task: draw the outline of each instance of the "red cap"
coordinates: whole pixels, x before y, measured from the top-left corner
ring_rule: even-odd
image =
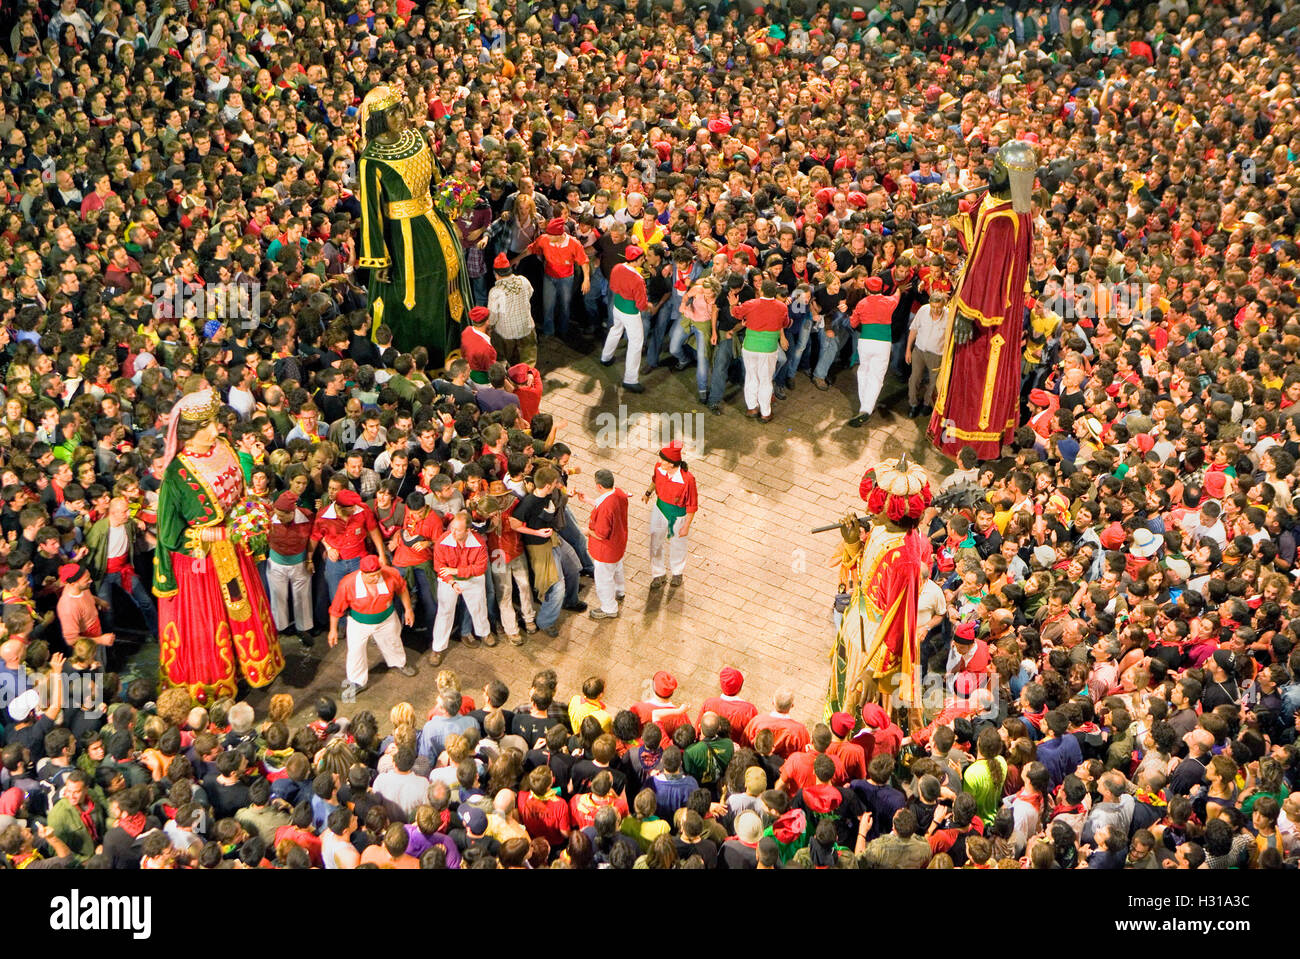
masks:
[[[862,715],[864,722],[873,729],[887,729],[891,724],[888,714],[878,703],[870,702],[863,706]]]
[[[831,730],[835,736],[842,737],[846,737],[852,732],[856,722],[854,716],[848,713],[842,712],[836,712],[831,716],[830,723]]]
[[[862,209],[867,203],[868,199],[866,194],[860,191],[852,191],[847,194],[847,198],[848,205],[856,209]]]
[[[675,678],[669,673],[665,671],[659,671],[654,674],[653,679],[653,684],[655,695],[661,698],[667,698],[671,696],[677,687],[678,684]]]
[[[719,677],[721,690],[724,695],[733,696],[739,693],[744,684],[744,678],[741,672],[733,667],[727,666],[720,671]]]
[[[469,310],[469,318],[472,323],[477,323],[484,322],[490,317],[490,312],[488,308],[484,306],[475,306]]]
[[[855,7],[851,12],[850,16],[852,20],[857,21],[864,20],[866,17],[866,12],[860,7]]]
[[[530,368],[528,364],[523,363],[519,363],[509,367],[507,373],[508,377],[516,384],[522,384],[527,381]]]
[[[336,504],[341,506],[350,507],[360,506],[362,503],[362,498],[358,493],[350,489],[344,489],[338,493],[335,499]]]
[[[548,235],[557,236],[563,234],[565,229],[565,220],[561,217],[555,217],[546,224],[545,230]]]
[[[278,496],[274,503],[274,509],[285,512],[293,512],[297,506],[297,496],[291,491],[285,491]]]
[[[1219,499],[1225,495],[1227,486],[1227,478],[1225,473],[1221,471],[1213,471],[1206,474],[1203,483],[1203,490],[1210,498]]]
[[[592,52],[597,48],[589,41],[584,41],[580,44],[579,51],[582,54],[587,54]]]
[[[501,252],[496,255],[493,262],[494,269],[501,270],[510,269],[511,265],[509,259],[505,253]]]
[[[1100,533],[1099,537],[1102,547],[1107,550],[1119,550],[1124,546],[1127,535],[1119,522],[1113,522]]]
[[[75,563],[68,563],[60,566],[58,570],[59,581],[66,584],[74,581],[79,578],[82,572],[82,567]]]
[[[1031,389],[1028,399],[1031,404],[1045,407],[1051,405],[1051,395],[1046,391],[1040,388]]]
[[[955,635],[956,639],[968,643],[975,642],[976,630],[974,622],[966,622],[959,626],[955,631]]]
[[[680,463],[682,459],[682,454],[683,444],[679,441],[675,441],[662,448],[659,455],[664,459],[674,463]]]
[[[724,115],[713,119],[708,122],[707,126],[710,132],[721,135],[729,133],[732,128],[732,124],[729,118]]]
[[[1136,435],[1136,442],[1139,449],[1143,454],[1151,451],[1155,444],[1154,437],[1146,433]]]
[[[873,276],[866,278],[865,285],[866,289],[872,293],[880,293],[883,288],[883,283],[880,277]]]
[[[361,559],[360,566],[360,571],[367,573],[372,573],[378,571],[380,567],[380,563],[378,557],[372,554],[368,554]]]
[[[630,244],[625,249],[625,258],[627,262],[632,262],[642,256],[644,252],[641,248],[634,244]]]

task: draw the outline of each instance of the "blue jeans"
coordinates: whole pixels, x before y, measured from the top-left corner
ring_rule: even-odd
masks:
[[[327,602],[331,602],[336,594],[339,585],[344,577],[360,568],[361,557],[350,559],[341,559],[337,561],[326,559],[324,566],[324,574],[327,590]],[[345,615],[340,622],[347,620]]]
[[[564,337],[567,333],[570,311],[570,306],[575,283],[575,275],[562,278],[544,276],[542,285],[543,299],[543,330],[543,335]]]
[[[414,567],[409,570],[410,579],[414,584],[413,595],[420,608],[422,617],[421,627],[432,629],[436,615],[437,606],[436,595],[436,583],[432,581],[430,576],[424,567]]]
[[[715,406],[721,404],[729,379],[730,370],[736,358],[736,339],[719,334],[718,343],[714,346],[708,389],[708,406]]]
[[[697,394],[704,395],[708,392],[710,375],[709,346],[702,328],[692,324],[683,328],[679,322],[673,325],[669,345],[669,351],[673,358],[682,363],[689,363],[683,348],[688,339],[694,339]]]
[[[837,313],[824,329],[818,331],[819,343],[819,356],[814,371],[815,378],[824,380],[833,364],[844,348],[852,339],[843,314]],[[826,335],[828,329],[834,332],[834,337]]]
[[[790,345],[787,355],[787,360],[775,371],[774,384],[781,385],[793,382],[800,365],[810,345],[813,325],[813,319],[809,313],[791,314],[792,325],[787,332],[787,338]]]
[[[486,306],[489,289],[488,275],[486,274],[477,277],[473,276],[469,277],[473,299],[476,306]]]
[[[588,551],[586,539],[570,509],[566,505],[565,510],[565,526],[559,530],[560,538],[572,548],[578,560],[580,571],[589,574],[594,574],[594,562]]]
[[[608,298],[608,282],[602,270],[598,267],[592,266],[589,291],[584,295],[583,300],[589,323],[597,330],[609,328],[609,322],[607,302]]]
[[[151,636],[158,636],[158,623],[156,609],[139,575],[133,576],[131,590],[125,590],[120,573],[109,573],[104,576],[97,590],[98,598],[110,604],[109,608],[103,612],[104,625],[107,631],[113,631],[113,611],[114,605],[112,601],[113,586],[127,593],[142,615]]]
[[[549,589],[541,601],[536,618],[536,625],[541,629],[547,629],[553,626],[557,621],[562,607],[566,601],[566,579],[561,558],[561,550],[557,547],[553,547],[553,558],[559,578]]]
[[[673,314],[671,300],[668,300],[659,310],[656,314],[642,314],[645,322],[645,361],[647,370],[658,367],[661,354],[668,336]]]
[[[581,563],[575,550],[568,542],[561,537],[556,547],[559,566],[563,571],[565,580],[564,605],[573,605],[579,601]]]

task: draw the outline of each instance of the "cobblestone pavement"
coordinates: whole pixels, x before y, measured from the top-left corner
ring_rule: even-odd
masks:
[[[856,488],[866,465],[907,451],[938,478],[949,468],[924,437],[923,422],[907,420],[905,383],[888,378],[874,419],[861,430],[843,425],[858,409],[853,371],[840,371],[828,392],[818,391],[803,373],[786,401],[774,400],[774,420],[766,425],[746,418],[738,386],[717,417],[695,402],[693,373],[660,369],[642,377],[646,392],[635,396],[618,389],[622,360],[606,370],[596,359],[548,341],[543,408],[566,422],[558,437],[573,449],[572,462],[580,468],[571,488],[592,494],[594,469],[609,468],[632,501],[626,568],[627,594],[618,620],[593,621],[585,614],[562,613],[558,638],[534,633],[520,649],[503,642],[495,648],[463,649],[454,641],[442,666],[458,671],[465,691],[481,704],[483,684],[498,677],[510,686],[510,705],[524,701],[532,673],[547,666],[558,671],[560,696],[571,696],[589,674],[605,676],[608,701],[622,705],[641,699],[655,670],[668,669],[680,681],[675,700],[695,706],[717,692],[717,674],[725,664],[740,667],[746,678],[743,695],[765,709],[780,684],[796,691],[795,714],[808,722],[820,719],[828,674],[834,577],[829,565],[839,534],[808,532],[861,505]],[[684,586],[649,593],[648,506],[641,502],[661,445],[676,435],[686,440],[687,461],[699,484],[700,510],[692,526]],[[287,641],[285,673],[271,688],[254,692],[251,701],[260,708],[273,692],[292,692],[304,717],[319,694],[338,695],[343,678],[344,644],[329,650],[322,637],[309,649]],[[386,731],[389,706],[407,699],[422,713],[432,706],[434,673],[421,658],[428,648],[428,632],[407,630],[408,655],[419,656],[419,675],[409,679],[387,670],[372,643],[370,684],[342,714],[371,708]],[[589,506],[575,499],[572,510],[585,530]],[[583,598],[595,603],[591,580],[583,579]]]

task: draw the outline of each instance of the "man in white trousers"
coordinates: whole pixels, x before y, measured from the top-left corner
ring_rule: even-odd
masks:
[[[781,289],[773,279],[762,280],[761,296],[741,304],[735,290],[729,294],[732,315],[745,330],[741,354],[745,370],[744,392],[748,416],[768,422],[772,419],[773,376],[781,359],[781,352],[789,347],[784,330],[791,324],[786,303],[777,297]]]
[[[893,313],[900,300],[899,291],[887,296],[882,293],[883,283],[880,277],[872,276],[865,280],[866,295],[855,307],[850,319],[850,325],[858,331],[858,357],[857,378],[860,407],[859,414],[847,421],[849,426],[858,427],[865,425],[874,412],[888,367],[892,345],[891,325]]]
[[[626,334],[627,346],[622,384],[625,390],[635,393],[644,392],[644,388],[638,381],[644,337],[642,312],[649,309],[645,279],[634,265],[643,255],[642,248],[630,244],[625,251],[625,262],[616,264],[611,271],[608,283],[610,294],[612,323],[602,350],[601,361],[606,367],[613,364],[615,351],[621,338]]]
[[[660,462],[655,466],[651,487],[645,492],[644,501],[648,503],[654,497],[654,507],[650,513],[651,590],[660,589],[665,583],[667,569],[671,570],[673,586],[681,586],[688,549],[688,534],[698,507],[698,498],[695,478],[688,471],[682,459],[682,443],[675,441],[660,450]],[[665,548],[669,559],[665,565]]]
[[[614,476],[608,469],[599,469],[593,474],[598,494],[589,517],[588,547],[593,559],[595,591],[599,602],[599,608],[590,609],[589,616],[597,620],[617,617],[619,613],[618,601],[625,594],[624,558],[628,537],[629,498],[625,492],[615,487]]]
[[[337,645],[339,620],[347,616],[346,680],[343,685],[343,702],[355,702],[356,694],[365,688],[368,679],[367,644],[373,638],[388,667],[398,669],[403,676],[411,677],[417,674],[416,666],[407,663],[405,650],[401,641],[401,623],[410,626],[414,623],[413,607],[402,575],[390,566],[381,566],[377,556],[370,554],[362,558],[359,570],[343,576],[329,609],[330,619],[328,643],[331,648]],[[405,611],[400,622],[396,615],[395,598],[401,601]]]
[[[308,549],[313,518],[312,511],[301,508],[294,493],[285,490],[274,502],[274,512],[268,533],[267,584],[274,622],[278,632],[285,633],[289,626],[290,608],[292,603],[294,629],[300,640],[309,645],[308,637],[314,627],[310,553]]]
[[[430,664],[439,666],[449,645],[451,632],[456,615],[458,598],[463,598],[470,613],[475,636],[466,638],[466,645],[472,648],[480,643],[493,647],[496,641],[490,629],[486,595],[486,576],[489,558],[486,544],[469,530],[468,514],[461,510],[449,521],[447,533],[434,547],[434,567],[438,577],[437,604],[438,610],[434,625]]]

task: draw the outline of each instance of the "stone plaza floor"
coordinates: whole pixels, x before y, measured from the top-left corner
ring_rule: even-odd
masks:
[[[626,561],[627,591],[620,618],[593,622],[586,614],[562,613],[557,638],[532,633],[523,647],[463,648],[454,641],[441,667],[457,670],[465,692],[481,704],[483,684],[497,677],[510,686],[510,707],[526,700],[531,675],[546,666],[558,671],[560,697],[573,696],[588,675],[604,676],[607,702],[621,707],[646,696],[655,671],[668,669],[680,682],[674,701],[693,707],[718,692],[717,674],[724,665],[737,666],[746,676],[742,695],[767,710],[779,685],[795,690],[795,715],[808,722],[821,719],[834,631],[830,616],[836,579],[829,563],[839,541],[838,532],[808,532],[862,506],[857,487],[866,466],[906,452],[939,479],[953,468],[924,437],[924,421],[906,419],[905,383],[888,378],[874,419],[863,429],[844,425],[858,411],[853,371],[840,371],[829,392],[818,391],[803,373],[786,401],[775,400],[772,423],[747,419],[739,386],[733,386],[720,417],[695,402],[694,369],[679,373],[662,368],[640,378],[647,391],[633,395],[618,388],[623,360],[608,368],[549,339],[543,343],[544,410],[564,421],[558,438],[573,449],[572,464],[580,469],[569,488],[594,496],[593,471],[608,467],[631,499],[630,532]],[[688,466],[698,482],[700,508],[691,530],[684,585],[649,593],[649,506],[641,502],[661,445],[676,436],[684,439]],[[249,697],[260,713],[272,693],[289,692],[296,698],[297,716],[306,719],[321,693],[338,698],[343,677],[344,641],[330,650],[322,634],[311,648],[287,641],[285,672],[272,686]],[[423,716],[434,704],[434,671],[424,661],[430,633],[406,630],[408,654],[421,670],[411,679],[385,669],[372,643],[370,682],[353,705],[340,705],[341,716],[371,708],[386,733],[388,709],[406,700]],[[589,505],[575,499],[570,506],[585,531]],[[583,579],[582,597],[595,604],[591,579]]]

